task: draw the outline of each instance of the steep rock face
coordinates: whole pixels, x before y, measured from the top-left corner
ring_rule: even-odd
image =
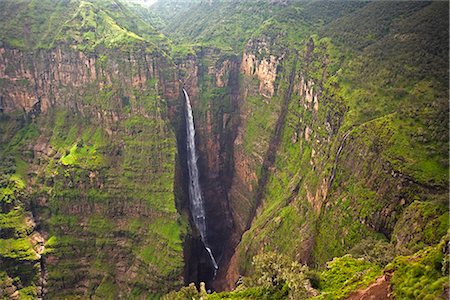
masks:
[[[59,105],[86,113],[88,104],[85,98],[90,96],[89,92],[94,89],[103,90],[116,83],[120,80],[122,85],[130,89],[143,89],[150,79],[155,79],[161,87],[164,97],[170,99],[177,98],[176,79],[160,75],[161,68],[158,64],[165,64],[162,60],[143,51],[132,53],[126,56],[117,51],[111,50],[103,55],[93,54],[87,54],[80,51],[73,51],[67,48],[58,47],[50,51],[25,52],[20,50],[4,48],[0,48],[0,76],[2,83],[2,101],[1,105],[4,112],[19,110],[31,111],[35,105],[39,102],[40,111],[45,112],[51,107]],[[119,60],[108,63],[109,58],[116,56]],[[96,104],[109,108],[107,103]]]
[[[259,82],[259,93],[263,96],[267,98],[271,98],[274,94],[274,80],[275,82],[277,72],[276,72],[279,62],[279,58],[271,54],[267,59],[258,60],[254,54],[248,54],[244,52],[242,60],[242,71],[245,75],[250,76],[254,75],[258,78]]]
[[[276,51],[268,60],[260,55],[266,49],[267,42],[263,40],[258,43],[251,41],[247,47],[241,65],[240,112],[240,121],[234,145],[233,159],[234,169],[231,186],[228,192],[231,213],[235,225],[229,251],[224,259],[224,265],[216,280],[216,284],[219,289],[231,289],[238,278],[239,274],[236,254],[233,250],[237,245],[244,231],[248,229],[254,216],[258,213],[259,202],[264,189],[267,176],[272,168],[273,160],[278,144],[276,131],[282,130],[284,115],[286,111],[286,94],[289,87],[284,85],[279,91],[275,84],[275,79],[289,81],[289,72],[279,75],[279,79],[274,75],[279,65],[286,58],[286,53]],[[256,56],[262,57],[258,60],[253,60]],[[258,47],[263,45],[263,51]],[[253,71],[259,69],[258,74]]]
[[[388,112],[362,121],[354,116],[362,110],[351,102],[352,96],[347,95],[345,83],[338,82],[336,73],[338,61],[330,40],[313,37],[305,40],[300,50],[292,98],[289,102],[284,127],[280,135],[281,143],[277,150],[274,164],[271,168],[260,199],[253,191],[256,181],[260,189],[262,174],[252,163],[259,162],[256,166],[264,165],[264,155],[271,143],[268,138],[282,109],[279,103],[280,95],[286,88],[287,76],[294,63],[288,55],[279,63],[274,97],[256,102],[251,93],[261,96],[261,81],[266,80],[255,71],[253,58],[264,53],[262,60],[271,61],[271,52],[278,53],[276,49],[268,51],[263,45],[254,50],[255,55],[244,54],[242,70],[245,76],[241,92],[245,95],[241,110],[241,123],[235,143],[235,175],[230,193],[231,209],[237,224],[246,224],[242,220],[252,220],[251,227],[243,236],[231,261],[228,279],[229,289],[237,279],[238,274],[250,274],[252,270],[251,261],[254,255],[267,251],[282,252],[301,262],[320,267],[333,257],[342,255],[367,238],[386,239],[403,251],[413,251],[412,244],[435,244],[445,232],[446,221],[442,203],[445,195],[443,181],[427,181],[426,176],[439,176],[439,168],[428,174],[425,169],[416,174],[408,164],[413,160],[407,157],[401,164],[398,157],[405,157],[397,141],[407,139],[409,144],[414,139],[400,123],[408,124],[409,118],[418,113],[406,108],[404,118]],[[439,119],[444,106],[438,95],[433,101],[429,112]],[[257,125],[258,144],[248,148],[251,152],[245,152],[245,144],[253,132],[252,123]],[[259,116],[256,110],[272,106],[264,115],[267,119],[258,121]],[[260,205],[254,216],[245,207]],[[410,234],[400,229],[406,224],[415,231]],[[434,233],[426,230],[432,223],[439,229]],[[424,156],[420,158],[435,164],[433,156]],[[414,208],[405,209],[412,203]],[[253,101],[255,106],[249,110]],[[414,98],[414,92],[408,96]]]
[[[234,223],[229,211],[227,192],[231,183],[233,169],[232,158],[234,137],[239,120],[239,90],[238,75],[239,65],[235,57],[229,57],[223,54],[218,50],[211,48],[199,49],[195,57],[193,56],[182,62],[179,66],[185,74],[184,85],[189,94],[193,109],[196,134],[197,149],[199,157],[198,162],[200,173],[200,180],[204,198],[208,230],[208,241],[212,247],[214,255],[220,260],[228,246],[229,239],[233,231]]]
[[[1,49],[1,84],[2,128],[7,129],[16,114],[19,121],[22,110],[27,117],[21,126],[26,129],[11,131],[13,138],[2,150],[2,157],[15,157],[15,164],[24,164],[19,177],[27,188],[1,212],[10,214],[19,209],[32,210],[37,227],[31,226],[22,240],[31,246],[22,251],[30,251],[29,262],[2,252],[2,262],[9,261],[4,280],[14,275],[14,264],[30,270],[17,274],[21,281],[14,286],[23,293],[51,298],[65,296],[127,297],[131,292],[141,296],[162,293],[183,283],[183,242],[187,227],[186,222],[176,213],[174,193],[179,187],[174,185],[176,162],[176,142],[171,122],[177,122],[179,94],[179,86],[173,66],[156,53],[152,55],[144,50],[126,54],[113,50],[90,54],[59,47],[49,51],[28,52],[11,49]],[[3,239],[18,238],[1,234]]]
[[[268,52],[267,46],[268,42],[263,39],[259,41],[250,41],[243,55],[240,69],[243,82],[240,92],[242,100],[240,112],[241,120],[234,146],[234,171],[233,182],[230,189],[229,196],[232,204],[231,208],[236,225],[236,232],[240,235],[247,229],[249,222],[253,218],[252,214],[255,204],[253,198],[258,187],[258,179],[263,165],[270,141],[276,122],[281,111],[281,99],[282,93],[275,94],[275,84],[277,68],[286,53],[278,53],[265,57],[260,54]]]

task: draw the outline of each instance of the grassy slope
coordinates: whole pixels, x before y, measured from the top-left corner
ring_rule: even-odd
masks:
[[[5,0],[0,3],[2,7],[0,24],[1,32],[0,40],[5,45],[21,49],[28,49],[32,48],[45,49],[53,48],[60,42],[72,44],[76,49],[93,51],[99,45],[109,48],[125,47],[131,47],[135,44],[145,42],[152,49],[167,50],[167,39],[150,25],[143,20],[127,5],[119,1],[102,0],[98,1],[81,0],[73,1],[36,1],[32,0],[10,1]]]
[[[166,20],[166,26],[161,30],[179,44],[199,44],[237,53],[240,53],[251,34],[263,21],[268,19],[278,8],[270,5],[265,1],[255,1],[243,3],[239,2],[217,1],[212,1],[208,4],[191,2],[188,1],[180,7],[176,6],[180,4],[161,1],[161,3],[156,3],[153,9],[160,17]],[[166,11],[169,4],[173,12],[168,15]],[[178,8],[172,9],[173,5]]]
[[[448,121],[447,103],[448,93],[445,87],[448,77],[445,63],[449,45],[445,44],[448,20],[442,14],[444,3],[435,3],[420,9],[421,3],[411,7],[405,2],[401,8],[379,7],[379,3],[372,3],[366,7],[347,24],[353,28],[355,23],[366,21],[363,16],[387,9],[393,14],[390,25],[380,30],[385,35],[365,46],[362,51],[344,66],[340,90],[340,94],[346,102],[348,108],[343,125],[343,129],[355,126],[351,134],[352,151],[359,149],[368,149],[366,160],[377,159],[373,154],[378,155],[383,162],[389,164],[394,171],[421,185],[428,186],[425,190],[412,188],[412,186],[402,185],[403,191],[400,195],[408,204],[415,200],[432,201],[441,206],[446,202],[438,200],[445,197],[445,188],[448,181],[448,129],[444,125]],[[368,163],[360,177],[352,176],[357,171],[344,169],[353,166],[348,162],[355,153],[344,151],[342,155],[343,169],[338,168],[336,181],[342,186],[335,185],[337,195],[329,196],[358,201],[357,207],[362,207],[355,215],[368,220],[381,209],[385,209],[393,215],[402,213],[398,201],[369,183],[376,176],[390,180],[389,176],[382,175],[384,170],[373,163]],[[343,219],[333,224],[336,217],[332,211],[341,205],[336,205],[325,214],[320,230],[317,256],[326,255],[327,251],[339,249],[337,245],[327,247],[329,238],[320,232],[328,228],[333,231],[345,224]],[[359,32],[348,29],[344,31],[360,35],[360,42],[368,31],[377,32],[379,22]],[[429,244],[437,243],[445,231],[437,231]],[[340,29],[330,24],[329,35],[339,35]],[[436,210],[431,218],[445,220],[441,218],[442,210]],[[391,234],[394,226],[386,224],[384,230]],[[440,30],[431,29],[428,24],[434,22]],[[359,48],[351,40],[346,47]],[[425,221],[418,221],[423,231],[426,225]],[[347,239],[349,248],[355,241]],[[396,222],[399,217],[394,217],[390,222]],[[392,205],[397,205],[392,213]]]

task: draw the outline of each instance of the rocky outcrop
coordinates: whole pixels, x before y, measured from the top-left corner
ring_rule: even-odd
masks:
[[[277,73],[277,68],[281,59],[271,54],[268,58],[264,58],[260,60],[253,54],[244,52],[241,66],[241,70],[245,75],[250,76],[256,76],[259,81],[259,91],[260,95],[266,98],[271,98],[274,94],[275,90],[275,85],[274,85]]]
[[[259,94],[265,98],[266,100],[271,98],[275,95],[276,89],[275,81],[280,74],[278,73],[278,69],[286,54],[287,49],[282,47],[281,39],[282,35],[268,36],[264,35],[258,38],[251,38],[247,44],[243,53],[241,65],[241,71],[244,75],[258,79],[259,83],[258,90]]]
[[[299,74],[300,80],[296,89],[299,96],[300,102],[306,109],[313,109],[317,113],[319,109],[319,99],[321,92],[316,84],[311,80],[306,79],[302,74]]]

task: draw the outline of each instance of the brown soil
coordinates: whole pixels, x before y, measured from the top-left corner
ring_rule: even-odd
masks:
[[[394,299],[391,295],[389,286],[390,276],[386,274],[378,278],[377,278],[376,282],[369,286],[368,288],[351,293],[347,299],[348,300],[377,300]]]

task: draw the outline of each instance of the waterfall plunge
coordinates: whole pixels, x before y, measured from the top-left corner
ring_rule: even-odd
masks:
[[[186,118],[187,138],[187,159],[189,174],[189,189],[190,209],[195,224],[201,235],[201,239],[209,255],[216,272],[219,267],[207,242],[206,221],[205,213],[199,180],[199,176],[197,164],[197,156],[195,144],[195,131],[192,108],[190,102],[189,96],[185,89],[183,90],[186,101],[186,108],[187,114]]]

